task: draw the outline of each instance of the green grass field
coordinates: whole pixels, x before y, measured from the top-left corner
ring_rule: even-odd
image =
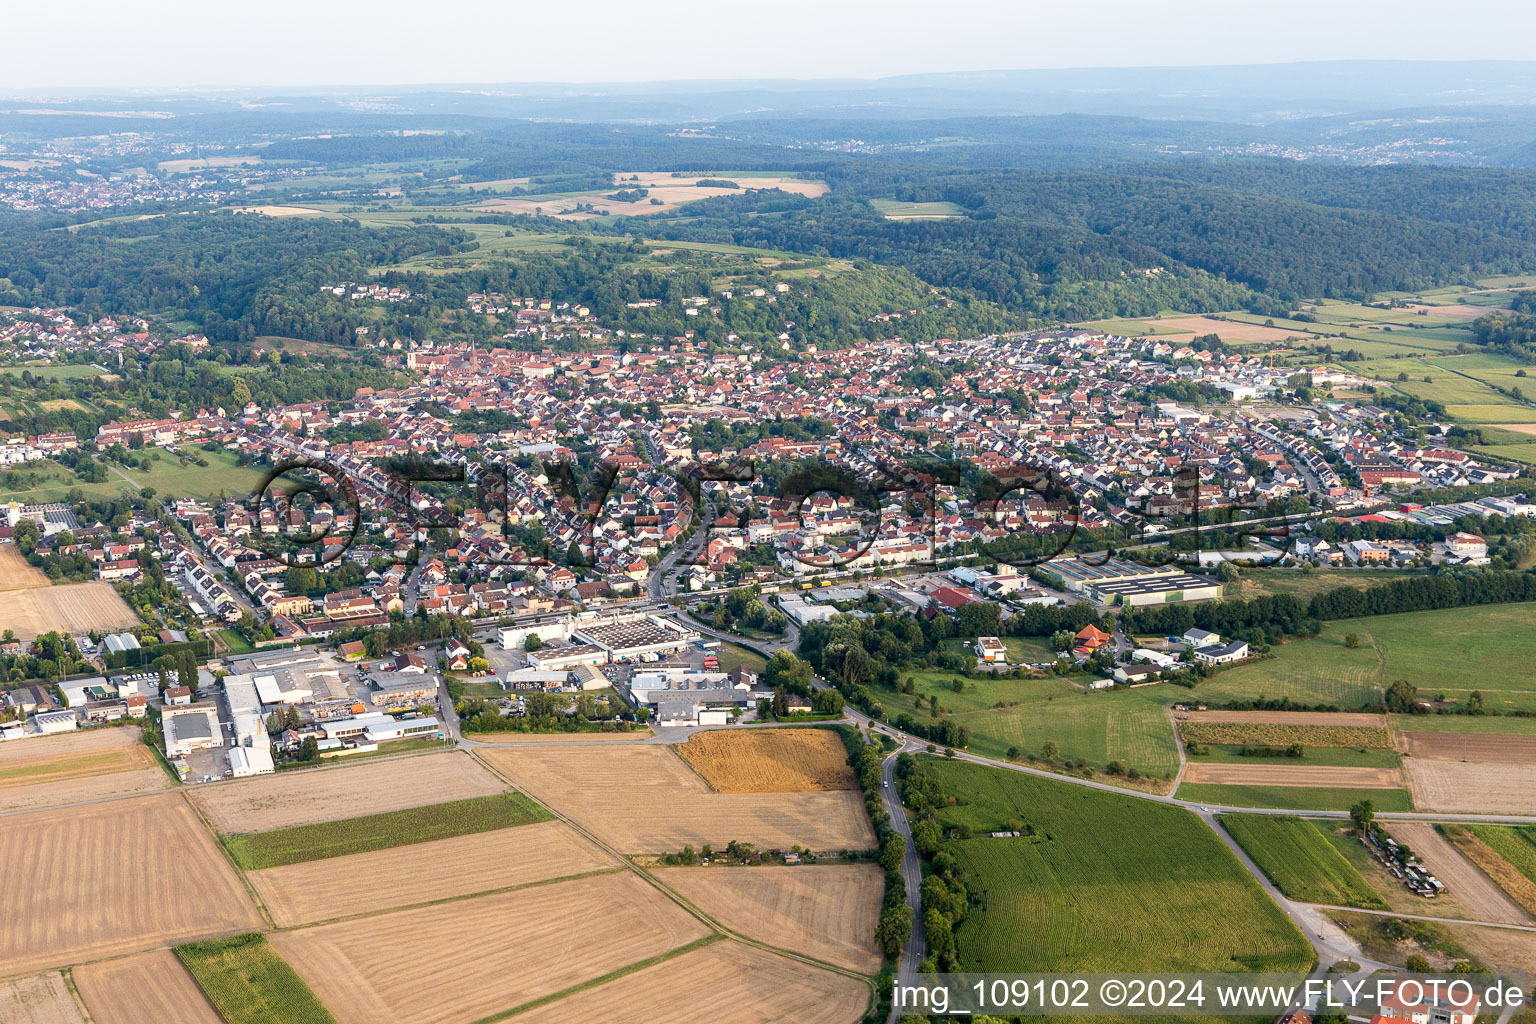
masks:
[[[237,865],[248,871],[495,830],[549,820],[551,816],[544,809],[520,793],[505,793],[284,829],[221,837]]]
[[[22,364],[14,364],[0,367],[0,372],[19,378],[23,371],[29,371],[34,378],[50,380],[78,379],[102,376],[103,371],[94,366],[86,364],[52,364],[44,365]]]
[[[1166,705],[1189,697],[1187,688],[1160,685],[1141,689],[1086,693],[1059,679],[1042,680],[1000,680],[997,684],[1042,687],[1040,694],[1014,706],[954,714],[955,721],[971,730],[970,750],[986,756],[1003,757],[1011,746],[1037,755],[1045,742],[1056,742],[1061,758],[1082,758],[1099,769],[1114,761],[1155,778],[1171,777],[1178,764],[1173,729],[1165,711]],[[977,685],[983,691],[994,684],[982,680]],[[887,704],[887,708],[902,709],[902,704]]]
[[[1522,735],[1536,734],[1536,717],[1441,715],[1390,715],[1389,720],[1390,727],[1397,732],[1423,732]]]
[[[955,203],[946,201],[922,202],[910,202],[882,199],[871,199],[869,204],[888,219],[927,218],[947,218],[964,216],[966,211]]]
[[[1244,756],[1240,752],[1243,748],[1239,745],[1226,745],[1208,744],[1199,748],[1206,752],[1199,755],[1188,753],[1187,758],[1190,764],[1206,763],[1267,764],[1353,767],[1394,768],[1401,767],[1401,757],[1395,750],[1376,748],[1351,748],[1307,746],[1301,758],[1292,758],[1282,755],[1272,757]]]
[[[1305,602],[1317,594],[1343,586],[1364,589],[1381,583],[1426,574],[1415,570],[1335,569],[1318,569],[1254,568],[1243,571],[1240,588],[1235,596],[1246,598],[1263,595],[1292,594]]]
[[[1529,669],[1536,659],[1536,604],[1524,603],[1374,616],[1328,622],[1318,638],[1282,644],[1268,660],[1231,669],[1200,685],[1197,692],[1208,701],[1284,696],[1302,702],[1326,702],[1352,708],[1379,699],[1379,688],[1404,678],[1416,685],[1421,696],[1464,700],[1474,689],[1482,691],[1488,710],[1536,710],[1536,684]],[[1361,646],[1351,649],[1343,644],[1350,632],[1360,636]]]
[[[1327,623],[1317,639],[1290,642],[1274,647],[1270,658],[1223,671],[1198,686],[1197,693],[1210,704],[1261,698],[1285,698],[1304,703],[1329,703],[1352,709],[1379,700],[1379,655],[1370,643],[1366,629],[1358,624],[1346,628],[1342,622]],[[1363,638],[1360,648],[1347,648],[1343,639],[1352,631]]]
[[[729,672],[740,665],[750,671],[760,673],[766,669],[766,659],[754,651],[734,644],[724,643],[713,652],[719,657],[720,671]]]
[[[227,1024],[335,1024],[335,1019],[299,976],[271,947],[261,934],[251,933],[178,946],[174,951]]]
[[[1480,825],[1468,825],[1467,828],[1532,882],[1536,882],[1536,827],[1527,826],[1519,827]]]
[[[1027,823],[1035,834],[1017,839],[977,838],[944,843],[979,898],[955,934],[963,971],[1305,971],[1314,959],[1309,944],[1214,833],[1196,816],[1184,810],[1139,799],[966,763],[934,764],[947,793],[961,801],[939,812],[945,826],[965,824],[980,832],[995,829],[1011,818]]]
[[[1248,814],[1224,814],[1219,817],[1220,823],[1285,896],[1298,901],[1388,910],[1387,904],[1312,822],[1297,817]]]
[[[248,496],[264,477],[260,470],[238,466],[236,454],[221,449],[208,453],[198,445],[184,446],[185,453],[205,459],[210,465],[202,467],[193,463],[183,466],[175,455],[155,449],[134,454],[151,457],[151,468],[147,471],[110,463],[106,470],[106,479],[100,482],[82,482],[70,469],[50,461],[29,464],[28,469],[39,468],[50,474],[49,478],[28,489],[15,492],[6,496],[27,503],[41,503],[65,500],[71,490],[77,489],[90,498],[113,498],[126,488],[138,489],[153,487],[158,498],[177,497],[215,497],[222,491],[231,496]],[[152,458],[158,452],[160,460]]]
[[[1345,811],[1360,800],[1370,800],[1377,811],[1413,811],[1411,796],[1406,790],[1388,789],[1361,789],[1226,785],[1203,783],[1182,783],[1175,794],[1179,799],[1210,805],[1294,810]]]

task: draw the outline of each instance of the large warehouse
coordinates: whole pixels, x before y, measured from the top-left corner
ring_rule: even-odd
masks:
[[[605,623],[589,625],[578,624],[572,630],[572,640],[594,645],[606,652],[608,662],[634,661],[653,655],[662,655],[681,651],[700,638],[700,634],[670,619],[654,614],[623,620],[611,620]]]

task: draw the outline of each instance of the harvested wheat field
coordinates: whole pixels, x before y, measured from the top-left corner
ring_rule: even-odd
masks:
[[[711,933],[704,924],[632,873],[625,873],[559,883],[270,935],[271,946],[299,973],[342,1024],[463,1024],[499,1013],[696,941]],[[451,951],[448,961],[422,952],[431,950]]]
[[[806,965],[730,941],[721,941],[512,1017],[514,1024],[652,1024],[720,1024],[851,1024],[863,1015],[871,998],[868,986],[854,979]]]
[[[706,867],[663,869],[652,872],[661,881],[728,928],[747,937],[869,975],[878,971],[883,960],[873,941],[884,890],[884,872],[877,864],[849,865],[809,865],[797,867]]]
[[[22,640],[30,640],[42,633],[53,631],[76,633],[117,630],[139,625],[139,619],[109,583],[98,581],[0,592],[0,620]]]
[[[1405,844],[1421,859],[1426,867],[1445,884],[1467,911],[1477,920],[1509,924],[1529,924],[1531,919],[1510,897],[1463,855],[1429,823],[1391,822],[1388,829],[1392,837]],[[1529,939],[1536,943],[1536,934]]]
[[[1536,765],[1536,736],[1440,733],[1402,733],[1397,737],[1400,751],[1416,758],[1503,764]]]
[[[1403,763],[1416,808],[1429,811],[1502,813],[1527,815],[1536,805],[1536,766],[1489,763],[1469,763],[1411,758]]]
[[[1400,773],[1394,769],[1292,765],[1211,763],[1213,764],[1188,764],[1183,781],[1193,783],[1257,786],[1280,786],[1322,788],[1368,788],[1397,789],[1404,785]]]
[[[847,761],[847,751],[839,735],[828,730],[808,729],[763,728],[747,730],[710,731],[694,735],[686,743],[673,747],[715,791],[726,793],[808,792],[857,789],[857,782]]]
[[[10,741],[0,745],[0,813],[152,792],[169,788],[170,778],[159,766],[150,750],[140,740],[140,731],[126,726]]]
[[[260,927],[261,919],[241,883],[194,812],[178,794],[164,794],[74,808],[40,811],[8,818],[0,828],[0,864],[27,884],[8,887],[6,900],[0,900],[0,961],[9,971],[25,971],[96,959],[173,943],[217,936]]]
[[[0,591],[4,591],[50,587],[51,581],[47,575],[37,568],[29,564],[19,550],[14,545],[2,545],[0,549]]]
[[[1536,914],[1536,882],[1529,878],[1466,826],[1447,824],[1441,826],[1441,833],[1464,857],[1478,868],[1521,908],[1529,914]]]
[[[83,1018],[60,973],[52,973],[0,982],[0,1022],[7,1024],[83,1024]]]
[[[793,793],[715,793],[671,751],[655,744],[587,747],[502,748],[478,751],[478,755],[538,801],[565,815],[626,853],[658,854],[707,843],[722,845],[734,839],[772,849],[800,844],[818,852],[874,848],[875,838],[864,809],[862,795],[856,791]]]
[[[78,967],[73,970],[74,982],[95,1024],[222,1024],[222,1020],[173,952],[166,948],[129,957]]]
[[[190,795],[219,832],[227,834],[261,831],[365,815],[504,792],[507,787],[466,754],[452,752],[273,775],[200,789]]]
[[[562,823],[554,821],[255,871],[247,875],[279,928],[503,889],[530,883],[619,867],[618,863]]]
[[[1302,330],[1270,327],[1255,324],[1214,319],[1202,316],[1159,317],[1146,322],[1161,330],[1188,331],[1199,337],[1215,333],[1225,342],[1281,342],[1291,338],[1312,339],[1318,336]]]
[[[1329,726],[1375,728],[1387,728],[1388,721],[1385,715],[1366,713],[1294,712],[1261,711],[1192,711],[1188,712],[1174,712],[1174,718],[1182,722],[1219,722],[1314,726]]]

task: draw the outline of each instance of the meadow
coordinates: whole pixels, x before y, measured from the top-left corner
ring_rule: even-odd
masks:
[[[496,830],[550,820],[551,815],[520,793],[507,793],[267,831],[222,837],[225,846],[237,864],[245,870],[256,870]]]
[[[1199,685],[1198,693],[1214,705],[1226,699],[1285,698],[1307,703],[1332,703],[1348,709],[1379,700],[1382,688],[1397,679],[1407,679],[1417,687],[1421,697],[1443,696],[1452,701],[1464,701],[1474,689],[1482,692],[1488,710],[1536,710],[1536,683],[1531,682],[1529,668],[1536,656],[1536,606],[1528,603],[1416,612],[1327,622],[1318,638],[1287,643],[1274,648],[1270,659],[1228,670]],[[1360,638],[1360,647],[1345,647],[1345,638],[1353,632]]]
[[[920,202],[909,202],[896,200],[872,199],[869,204],[890,220],[951,218],[964,216],[966,211],[955,203],[946,201]]]
[[[1298,817],[1248,814],[1223,814],[1218,820],[1272,882],[1291,900],[1376,909],[1387,909],[1387,904],[1333,845],[1314,823]]]
[[[227,1024],[335,1024],[335,1019],[304,982],[270,946],[262,935],[254,933],[177,946],[175,952]]]
[[[954,856],[966,881],[980,897],[955,933],[962,971],[1304,971],[1313,963],[1312,950],[1299,931],[1269,899],[1222,841],[1194,814],[1158,803],[976,765],[949,762],[932,764],[945,789],[963,802],[940,810],[941,823],[986,833],[1011,819],[1026,822],[1033,834],[1011,839],[978,838],[947,841],[942,848]]]
[[[158,449],[134,453],[151,459],[151,468],[147,471],[109,462],[106,467],[106,479],[99,482],[83,482],[69,469],[57,463],[45,460],[28,466],[27,471],[43,473],[33,486],[11,493],[6,497],[29,503],[43,503],[66,500],[71,491],[76,490],[93,499],[116,497],[125,488],[142,489],[149,486],[161,497],[215,497],[221,492],[234,496],[248,495],[262,481],[262,471],[237,465],[237,455],[221,448],[208,453],[199,446],[186,446],[186,454],[206,459],[209,465],[204,467],[191,463],[183,467],[176,456]]]

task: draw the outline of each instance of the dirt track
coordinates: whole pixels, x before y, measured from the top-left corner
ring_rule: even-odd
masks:
[[[1420,858],[1428,869],[1439,878],[1477,920],[1495,923],[1529,924],[1531,919],[1493,882],[1461,854],[1429,823],[1411,823],[1393,822],[1389,829],[1390,834]]]

